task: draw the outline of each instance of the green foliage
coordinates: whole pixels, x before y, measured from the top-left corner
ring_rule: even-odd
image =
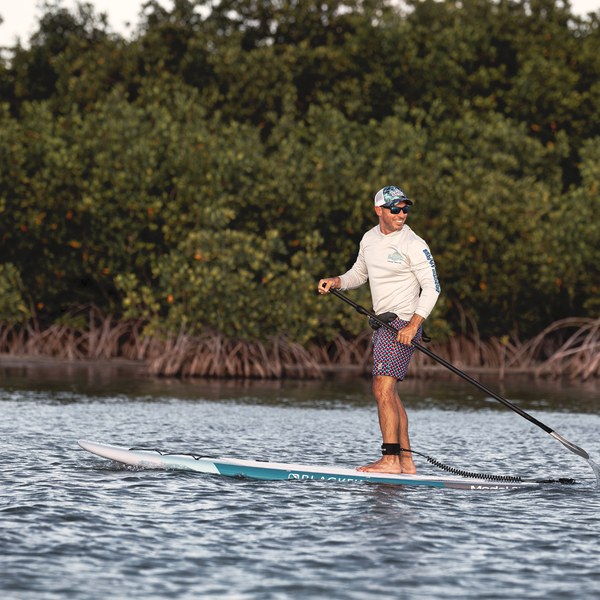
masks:
[[[85,330],[89,325],[89,318],[84,314],[73,314],[67,313],[53,320],[55,325],[64,325],[69,327],[75,329]]]
[[[465,318],[484,335],[516,332],[528,337],[552,320],[569,315],[598,314],[598,232],[600,141],[600,14],[581,19],[553,0],[464,0],[460,6],[452,2],[414,1],[405,15],[383,0],[334,1],[327,4],[286,0],[174,0],[171,10],[148,1],[134,39],[128,42],[108,32],[106,19],[84,3],[71,13],[58,3],[48,4],[29,48],[14,47],[12,61],[0,65],[0,185],[2,320],[18,323],[30,315],[22,298],[42,308],[37,316],[52,323],[73,305],[91,302],[127,318],[146,317],[153,329],[200,331],[209,328],[248,339],[265,339],[283,330],[302,342],[341,330],[352,336],[365,326],[364,320],[336,299],[319,297],[314,288],[319,277],[342,273],[353,264],[362,234],[376,223],[371,198],[383,185],[400,185],[415,202],[409,225],[431,245],[444,293],[429,321],[429,333],[439,340],[461,330]],[[360,303],[369,305],[365,286],[351,295]]]
[[[4,264],[0,264],[0,322],[17,323],[21,323],[29,319],[31,315],[28,307],[22,296],[23,287],[19,273],[13,264],[8,263]]]
[[[95,15],[93,5],[89,3],[79,3],[73,14],[58,3],[45,2],[43,7],[45,11],[39,21],[39,29],[30,38],[30,48],[24,49],[19,45],[14,48],[9,78],[13,81],[12,100],[24,99],[31,100],[39,100],[49,98],[55,93],[62,69],[61,64],[65,55],[73,57],[92,48],[96,48],[109,39],[107,31],[107,18],[105,14]],[[85,77],[84,72],[79,73]]]
[[[555,294],[560,294],[561,302],[557,310],[561,316],[579,313],[594,317],[600,316],[600,247],[598,243],[600,236],[600,225],[597,218],[600,213],[600,135],[585,142],[581,152],[581,185],[572,189],[560,199],[555,200],[550,227],[557,241],[548,248],[546,263],[542,271],[542,277],[548,289],[554,286]]]

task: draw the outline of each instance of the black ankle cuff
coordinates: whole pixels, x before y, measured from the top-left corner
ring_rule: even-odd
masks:
[[[397,444],[391,443],[383,443],[381,447],[382,455],[399,455],[400,453],[400,444],[396,443]]]

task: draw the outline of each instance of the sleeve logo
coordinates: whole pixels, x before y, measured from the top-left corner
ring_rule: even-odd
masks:
[[[437,275],[434,261],[430,252],[428,249],[424,249],[423,251],[427,260],[431,266],[432,268],[432,273],[435,284],[436,291],[439,293],[441,290],[439,282]]]

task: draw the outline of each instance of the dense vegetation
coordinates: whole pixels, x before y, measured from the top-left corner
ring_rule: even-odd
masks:
[[[473,326],[484,336],[510,334],[528,338],[552,321],[568,316],[599,316],[600,254],[600,12],[582,19],[571,14],[569,4],[553,0],[440,2],[411,0],[403,11],[384,0],[331,0],[324,4],[301,0],[176,0],[170,10],[148,1],[132,39],[125,40],[110,32],[106,19],[84,3],[74,12],[50,3],[27,47],[15,46],[0,67],[0,321],[17,323],[32,319],[48,324],[66,319],[69,307],[91,303],[125,318],[145,316],[151,328],[221,331],[229,336],[263,340],[283,331],[301,343],[341,330],[354,335],[366,324],[337,300],[315,295],[317,278],[342,273],[353,262],[361,235],[375,223],[371,197],[383,185],[399,185],[415,202],[409,225],[428,242],[436,260],[443,293],[428,328],[437,339]],[[352,294],[368,305],[367,287]]]

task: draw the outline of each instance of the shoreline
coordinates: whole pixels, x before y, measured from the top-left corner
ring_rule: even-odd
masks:
[[[372,366],[372,330],[365,330],[350,341],[339,334],[332,341],[316,340],[307,348],[279,333],[268,341],[230,339],[220,332],[208,332],[202,336],[165,334],[144,337],[140,322],[115,322],[110,316],[100,318],[101,324],[87,331],[66,326],[53,325],[43,331],[8,328],[3,331],[0,323],[0,365],[68,365],[72,368],[123,368],[152,376],[188,378],[324,379],[342,376],[353,377],[370,377]],[[589,318],[567,318],[554,323],[534,338],[523,344],[517,339],[491,338],[484,342],[477,336],[465,334],[454,336],[445,343],[432,344],[428,352],[417,354],[411,362],[407,378],[437,377],[446,379],[456,376],[435,361],[439,359],[475,376],[490,376],[502,381],[511,377],[528,377],[553,380],[600,379],[600,320]]]
[[[112,368],[137,371],[141,375],[152,377],[157,377],[148,371],[151,362],[144,360],[132,360],[123,358],[103,359],[72,359],[55,357],[33,356],[19,356],[0,354],[0,367],[41,367]],[[499,367],[487,367],[462,365],[457,362],[456,367],[472,375],[494,376],[500,379],[513,376],[522,376],[535,378],[536,368],[510,368],[504,369],[503,376]],[[351,365],[319,365],[323,373],[331,379],[338,375],[350,375],[363,378],[371,376],[371,366]],[[407,379],[417,379],[427,375],[446,375],[450,378],[454,377],[461,379],[443,366],[431,365],[416,365],[407,372]],[[160,375],[159,377],[167,379],[258,379],[254,377],[223,377],[173,376]],[[294,370],[292,366],[288,366],[288,370]],[[549,379],[547,376],[541,379]]]

